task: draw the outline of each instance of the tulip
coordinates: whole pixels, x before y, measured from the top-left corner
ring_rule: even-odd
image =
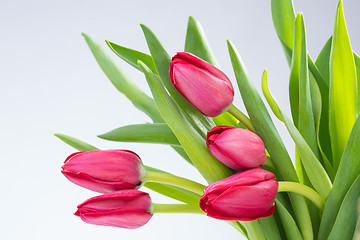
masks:
[[[236,221],[249,221],[270,216],[275,212],[274,200],[278,189],[278,184],[273,173],[264,170],[256,168],[237,173],[227,178],[209,185],[204,189],[204,193],[200,200],[200,208],[209,216],[218,219]]]
[[[263,166],[266,162],[267,159],[264,144],[260,137],[254,133],[248,130],[227,126],[215,126],[211,131],[207,133],[207,145],[211,154],[220,161],[230,168],[237,170],[242,170],[250,168],[254,168]]]
[[[78,152],[71,155],[66,159],[62,168],[62,173],[72,182],[82,187],[101,193],[111,192],[123,189],[136,189],[140,187],[145,174],[145,170],[139,156],[132,151],[124,150],[98,150],[94,151]]]
[[[131,189],[129,190],[122,190],[105,194],[100,196],[94,197],[87,200],[78,206],[78,210],[74,214],[80,217],[83,221],[87,223],[105,226],[111,226],[132,229],[140,227],[147,223],[153,215],[150,213],[151,205],[151,201],[150,197],[147,193]]]
[[[172,83],[179,93],[196,109],[206,116],[214,117],[221,114],[223,112],[227,111],[233,100],[234,92],[232,85],[228,77],[221,71],[209,63],[187,52],[178,52],[172,59],[169,70],[169,76]]]

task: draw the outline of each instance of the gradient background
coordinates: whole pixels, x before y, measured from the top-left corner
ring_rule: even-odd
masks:
[[[98,66],[80,34],[85,32],[104,45],[104,39],[138,50],[148,52],[139,24],[143,23],[153,30],[171,55],[183,49],[188,15],[192,15],[202,23],[213,50],[224,72],[235,82],[225,42],[227,38],[231,39],[239,51],[256,85],[260,90],[260,80],[263,69],[268,68],[269,87],[283,107],[289,112],[288,95],[288,84],[289,70],[272,23],[269,1],[222,0],[219,4],[214,1],[107,1],[39,1],[0,1],[0,120],[0,157],[1,161],[0,174],[1,193],[0,202],[0,239],[175,239],[221,239],[232,237],[242,239],[236,231],[226,223],[205,217],[185,214],[156,214],[147,225],[137,230],[127,230],[86,224],[72,214],[79,203],[97,194],[71,184],[60,174],[60,168],[65,158],[75,150],[58,140],[52,133],[64,133],[81,139],[100,148],[107,149],[115,148],[130,149],[137,152],[146,164],[204,183],[200,175],[168,147],[148,144],[113,143],[100,140],[95,136],[123,125],[148,122],[149,118],[134,108],[111,84]],[[304,12],[309,52],[314,60],[332,32],[337,0],[325,1],[295,0],[295,10]],[[354,51],[360,53],[360,33],[358,29],[360,5],[359,0],[343,1],[349,32]],[[150,93],[142,74],[118,59],[119,63],[145,92]],[[275,119],[292,156],[293,144],[281,123]],[[169,203],[173,201],[152,193],[155,202]],[[238,92],[235,98],[235,104],[244,110]]]

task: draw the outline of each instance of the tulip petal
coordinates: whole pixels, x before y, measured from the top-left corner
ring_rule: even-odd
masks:
[[[89,175],[84,173],[75,173],[67,171],[61,171],[63,174],[67,179],[75,184],[90,190],[101,193],[104,193],[116,191],[122,189],[136,189],[140,187],[141,183],[141,182],[136,183],[138,184],[133,184],[126,182],[121,181],[115,182],[104,181],[97,179],[93,178]]]
[[[103,212],[96,212],[81,214],[79,215],[84,222],[97,225],[108,226],[118,227],[122,228],[133,229],[138,228],[144,225],[149,221],[152,216],[150,213],[139,210],[123,209],[118,209],[120,210],[115,210]]]

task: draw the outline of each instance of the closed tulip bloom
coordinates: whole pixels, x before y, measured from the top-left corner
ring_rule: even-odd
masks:
[[[211,131],[207,133],[207,145],[212,155],[220,161],[230,168],[237,170],[242,170],[250,168],[260,167],[264,165],[267,159],[264,144],[260,137],[254,133],[248,130],[227,126],[215,126]]]
[[[185,52],[178,52],[172,59],[169,70],[169,76],[172,83],[179,93],[195,108],[203,114],[207,116],[214,117],[226,111],[233,101],[234,91],[231,83],[227,76],[220,70],[209,63],[199,58],[192,54]]]
[[[142,162],[139,156],[132,151],[124,150],[97,150],[95,151],[78,152],[71,155],[66,159],[62,168],[62,173],[72,182],[82,187],[101,193],[111,192],[123,189],[134,189],[139,188],[142,182],[145,172]]]
[[[204,193],[200,200],[200,207],[209,216],[218,219],[236,221],[249,221],[270,216],[274,213],[275,206],[274,203],[278,188],[278,184],[273,173],[260,169],[250,169],[236,174],[208,186],[204,189]]]
[[[100,196],[94,197],[87,200],[78,206],[78,210],[74,214],[80,217],[84,222],[97,225],[118,227],[132,229],[140,227],[147,223],[153,215],[150,213],[151,205],[151,200],[148,194],[137,190],[130,189],[128,190],[122,190],[105,194]]]

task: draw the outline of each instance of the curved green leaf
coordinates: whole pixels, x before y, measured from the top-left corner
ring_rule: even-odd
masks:
[[[354,55],[354,60],[356,69],[357,85],[357,114],[359,114],[360,112],[360,58],[355,52]]]
[[[133,83],[125,73],[114,61],[104,50],[104,49],[89,36],[83,33],[82,34],[94,56],[99,65],[105,74],[117,89],[122,93],[133,103],[135,107],[147,114],[153,121],[157,122],[161,117],[157,109],[153,99],[149,97]]]
[[[150,143],[154,143],[180,146],[180,144],[176,137],[166,123],[157,123],[153,124],[139,124],[124,126],[113,130],[104,134],[97,136],[106,140],[124,142],[135,142]]]
[[[272,111],[277,118],[281,121],[283,121],[283,120],[275,102],[271,95],[271,94],[268,87],[267,76],[267,70],[265,69],[263,73],[261,85],[262,87],[263,94]]]
[[[185,49],[184,47],[185,52],[189,52],[208,62],[217,67],[219,67],[214,55],[210,47],[204,31],[201,25],[194,17],[190,16],[189,15],[187,30],[185,45]]]
[[[201,136],[191,125],[168,94],[163,85],[144,63],[140,62],[139,63],[145,75],[158,108],[164,119],[175,135],[192,161],[194,165],[205,179],[210,183],[218,181],[232,175],[232,171],[212,156],[207,147],[205,141]]]
[[[62,134],[53,134],[61,140],[69,145],[74,148],[80,151],[86,151],[99,150],[99,149],[78,139]]]
[[[169,69],[171,58],[168,54],[155,35],[151,30],[144,25],[141,25],[146,40],[160,78],[162,82],[168,91],[171,97],[174,99],[175,103],[179,105],[182,112],[190,121],[195,128],[202,134],[205,139],[207,131],[211,130],[215,125],[211,118],[205,116],[200,113],[189,104],[180,94],[175,88],[172,84],[169,78]]]
[[[291,50],[293,46],[293,38],[295,15],[293,5],[291,0],[271,0],[271,7],[272,17],[275,29],[278,36],[284,49],[285,54],[289,63],[291,62]]]
[[[296,240],[303,240],[303,239],[297,226],[293,218],[289,212],[286,209],[279,201],[275,200],[276,206],[276,210],[280,217],[281,221],[284,227],[285,233],[287,237],[287,239]]]
[[[285,124],[288,130],[296,145],[299,152],[300,158],[303,164],[303,166],[311,183],[314,187],[317,192],[325,199],[326,199],[332,187],[331,182],[325,170],[309,146],[304,139],[301,134],[286,115],[283,110],[279,106],[279,110],[281,114]]]
[[[283,180],[287,180],[297,182],[299,181],[287,151],[277,131],[265,106],[260,96],[252,82],[238,53],[230,41],[228,41],[228,48],[232,64],[238,84],[239,89],[245,106],[258,135],[262,138],[275,166]],[[289,195],[295,214],[297,222],[303,235],[304,239],[313,239],[311,221],[308,209],[305,201],[303,197],[296,194],[289,193]]]
[[[355,63],[345,22],[342,1],[340,0],[337,9],[334,31],[332,41],[332,48],[330,58],[330,97],[329,120],[330,137],[331,139],[333,155],[333,164],[335,169],[337,169],[340,163],[341,157],[353,126],[356,119],[357,110],[356,77]]]
[[[358,149],[360,145],[360,118],[358,117],[355,123],[351,133],[347,144],[342,157],[334,182],[333,187],[326,202],[320,225],[319,235],[319,239],[326,239],[330,232],[334,223],[340,207],[346,194],[356,179],[360,174],[360,155]]]
[[[327,240],[347,239],[351,239],[353,235],[356,228],[357,220],[357,206],[359,201],[360,193],[360,175],[354,182],[345,196],[340,208],[335,222],[333,226],[330,234]]]
[[[152,57],[144,53],[131,49],[120,46],[114,43],[107,40],[105,40],[108,45],[113,52],[121,58],[132,66],[141,71],[141,68],[138,66],[137,61],[139,60],[145,63],[152,71],[152,72],[157,73]]]

